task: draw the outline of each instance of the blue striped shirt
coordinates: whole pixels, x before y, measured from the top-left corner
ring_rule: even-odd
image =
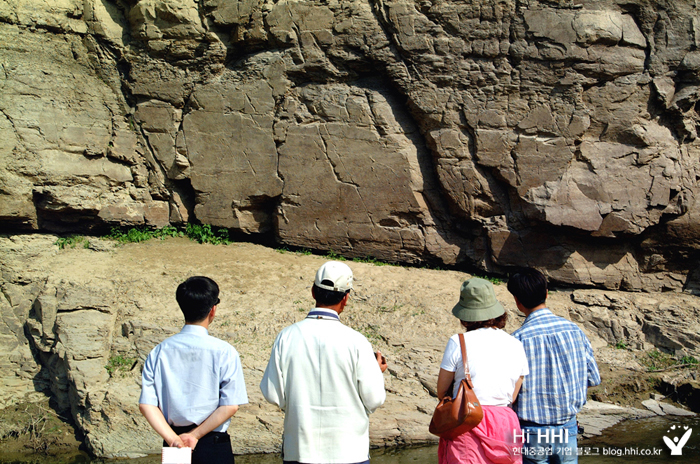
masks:
[[[513,408],[521,420],[528,421],[543,425],[556,425],[563,424],[572,419],[586,402],[587,394],[587,387],[598,385],[600,381],[600,376],[589,340],[578,326],[563,318],[556,316],[547,307],[531,313],[525,320],[521,328],[511,334],[522,343],[528,359],[530,372],[524,379],[520,393]]]

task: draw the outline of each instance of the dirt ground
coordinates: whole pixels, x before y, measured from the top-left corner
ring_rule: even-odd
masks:
[[[219,245],[198,244],[185,238],[174,238],[122,245],[96,238],[88,238],[90,246],[62,249],[55,248],[47,255],[35,254],[27,263],[25,273],[29,278],[45,274],[47,268],[59,269],[75,280],[108,280],[117,286],[116,304],[120,305],[118,325],[131,320],[139,320],[174,327],[182,326],[182,318],[174,298],[176,286],[191,275],[206,275],[217,281],[221,289],[221,302],[216,319],[210,329],[211,333],[232,343],[240,353],[245,367],[255,370],[264,369],[275,336],[282,328],[303,318],[313,304],[310,290],[315,272],[329,257],[272,248],[246,243]],[[350,303],[341,317],[344,323],[363,333],[375,347],[383,352],[397,377],[408,368],[433,370],[428,377],[436,376],[442,351],[448,338],[460,329],[450,310],[458,299],[460,285],[470,274],[457,271],[382,265],[370,262],[347,261],[355,273],[355,286]],[[46,400],[32,405],[18,405],[3,411],[0,420],[0,447],[5,451],[48,452],[77,449],[80,439],[69,422],[57,416]],[[660,375],[646,373],[637,360],[640,354],[609,346],[596,336],[589,334],[596,351],[604,384],[589,391],[592,399],[636,407],[661,385]],[[509,312],[508,332],[515,330],[523,320],[504,284],[496,282],[496,295]],[[572,304],[570,289],[552,289],[548,302],[553,311],[565,313]],[[426,353],[421,360],[415,361],[417,353]]]

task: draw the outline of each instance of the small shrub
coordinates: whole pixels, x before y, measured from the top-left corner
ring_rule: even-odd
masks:
[[[226,245],[230,243],[229,234],[228,230],[224,228],[219,228],[217,227],[213,228],[208,224],[201,225],[193,224],[188,224],[185,233],[189,238],[200,243],[207,243],[216,245],[220,244],[224,244]]]
[[[615,344],[615,348],[618,349],[626,349],[627,347],[627,345],[625,341],[624,340],[620,340]]]
[[[171,226],[166,226],[161,229],[156,229],[156,236],[161,239],[169,237],[180,237],[184,235],[184,233],[175,227]]]
[[[141,229],[133,228],[129,229],[125,232],[121,230],[116,228],[112,228],[111,232],[107,237],[122,243],[137,243],[149,240],[155,236],[152,231],[145,229]]]

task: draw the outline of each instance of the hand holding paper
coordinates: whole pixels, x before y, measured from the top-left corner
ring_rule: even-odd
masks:
[[[162,447],[162,464],[191,464],[192,448],[186,447],[181,448],[171,447]]]

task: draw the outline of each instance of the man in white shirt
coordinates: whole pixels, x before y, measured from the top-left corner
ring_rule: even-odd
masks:
[[[383,374],[387,367],[386,361],[380,352],[374,353],[371,345],[364,336],[341,323],[339,317],[348,302],[353,276],[351,269],[344,263],[329,260],[317,271],[312,291],[316,306],[305,319],[282,330],[276,339],[260,388],[268,402],[278,405],[285,413],[283,440],[283,460],[285,464],[326,464],[337,463],[350,464],[369,463],[369,414],[383,404],[386,397]]]

